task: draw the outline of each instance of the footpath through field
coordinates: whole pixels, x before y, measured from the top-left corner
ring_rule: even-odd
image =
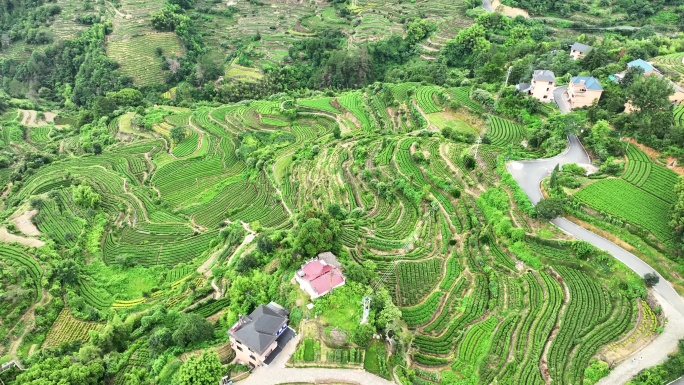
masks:
[[[678,340],[684,338],[684,300],[675,290],[670,283],[660,276],[660,282],[651,289],[668,320],[663,333],[658,336],[653,342],[635,353],[612,370],[609,376],[600,381],[598,385],[623,384],[627,382],[641,370],[658,364],[666,360],[668,355],[676,350]],[[576,163],[582,165],[590,164],[590,159],[576,136],[570,135],[568,149],[563,153],[553,158],[524,161],[515,161],[507,163],[507,168],[535,205],[542,197],[540,186],[541,181],[550,174],[554,167],[559,164]],[[551,222],[561,229],[577,238],[588,242],[601,249],[606,251],[641,276],[656,271],[635,255],[602,237],[564,218],[557,218]]]

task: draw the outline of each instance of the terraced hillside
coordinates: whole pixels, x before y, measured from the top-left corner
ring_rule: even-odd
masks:
[[[415,336],[410,349],[411,361],[426,385],[454,376],[470,383],[537,384],[547,382],[581,384],[591,360],[608,352],[623,358],[621,339],[632,330],[655,332],[653,319],[641,315],[650,311],[636,305],[636,293],[608,280],[608,275],[626,273],[608,259],[601,259],[601,271],[594,263],[581,260],[570,241],[542,239],[536,230],[541,224],[527,215],[514,199],[515,186],[507,182],[501,156],[513,142],[524,153],[525,132],[519,124],[494,116],[482,116],[483,107],[468,98],[468,91],[413,84],[391,85],[389,96],[367,89],[329,97],[315,96],[295,101],[287,98],[191,109],[157,107],[148,109],[143,118],[152,125],[148,131],[138,127],[134,111],[111,121],[106,127],[110,134],[121,139],[99,155],[62,156],[29,176],[7,197],[7,206],[19,209],[32,200],[42,200],[34,221],[43,238],[53,240],[62,252],[82,244],[94,256],[86,262],[77,281],[65,285],[81,302],[82,309],[133,311],[160,305],[209,317],[230,305],[227,299],[206,302],[196,291],[210,287],[208,267],[232,268],[246,252],[226,232],[239,222],[258,231],[291,229],[296,214],[310,209],[324,211],[336,203],[345,214],[340,220],[341,258],[374,267],[380,284],[388,289],[406,325]],[[103,324],[76,319],[65,306],[42,343],[45,348],[62,342],[84,340],[86,330],[99,330]],[[448,123],[472,133],[484,131],[454,117],[487,122],[491,144],[476,145],[473,140],[457,141],[443,137],[437,126]],[[45,146],[46,139],[60,142],[58,154],[77,150],[82,143],[55,129],[24,141],[7,131],[5,141],[20,146]],[[40,280],[41,268],[28,251],[15,250],[3,263],[28,268],[34,280]],[[641,182],[640,171],[628,171],[625,180],[648,194],[653,178]],[[84,200],[94,192],[99,198],[97,218]],[[170,137],[174,127],[181,127],[186,136],[176,143]],[[456,97],[462,106],[457,112],[446,107]],[[142,351],[130,357],[132,371]],[[107,276],[124,274],[126,278],[114,281]],[[624,280],[640,280],[627,274]]]

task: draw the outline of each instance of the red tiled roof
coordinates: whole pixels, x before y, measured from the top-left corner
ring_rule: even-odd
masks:
[[[304,276],[307,280],[315,279],[316,277],[320,276],[325,265],[324,265],[319,261],[315,260],[307,263],[302,269]]]
[[[339,269],[327,264],[325,264],[317,260],[313,260],[304,265],[302,269],[303,274],[302,278],[310,283],[314,290],[319,294],[323,294],[336,287],[344,283],[344,278]]]
[[[331,271],[326,274],[322,275],[315,279],[310,282],[315,291],[319,294],[325,293],[334,288],[344,283],[344,279],[337,271]]]

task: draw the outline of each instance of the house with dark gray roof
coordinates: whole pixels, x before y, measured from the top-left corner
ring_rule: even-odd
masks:
[[[554,72],[549,70],[535,70],[532,79],[529,89],[529,94],[535,98],[542,102],[549,102],[553,100],[553,90],[557,87],[555,82],[556,78]]]
[[[228,332],[230,338],[231,346],[236,353],[236,357],[238,361],[244,364],[255,366],[260,366],[267,362],[269,357],[279,346],[278,340],[283,336],[289,332],[288,323],[289,312],[281,306],[273,302],[266,305],[261,305],[248,315],[244,316],[240,316],[238,321]]]
[[[582,43],[576,42],[570,46],[570,56],[572,56],[574,60],[580,59],[584,58],[587,53],[592,49],[592,47]]]

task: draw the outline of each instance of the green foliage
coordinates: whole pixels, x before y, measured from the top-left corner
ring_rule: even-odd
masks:
[[[550,197],[539,201],[536,206],[537,215],[544,219],[550,220],[563,215],[565,208],[564,209],[565,203],[563,199]]]
[[[643,279],[646,286],[650,288],[651,287],[655,286],[659,282],[660,278],[656,273],[648,273],[644,275]]]
[[[66,383],[73,384],[93,385],[102,383],[104,380],[105,369],[101,360],[96,360],[85,363],[74,362],[67,356],[58,358],[54,357],[46,358],[33,365],[26,371],[18,375],[16,379],[16,383],[37,385],[41,384],[50,385],[54,385]]]
[[[90,185],[85,184],[81,184],[73,188],[72,194],[72,198],[74,203],[84,208],[97,208],[101,201],[100,195],[95,192]]]
[[[667,383],[675,380],[684,374],[684,341],[680,339],[678,351],[669,357],[668,360],[661,364],[654,367],[643,370],[632,379],[628,384],[631,385],[641,385]]]
[[[172,338],[175,344],[182,347],[210,339],[213,335],[213,328],[211,324],[202,317],[196,314],[186,314],[181,317],[175,330],[173,333]]]
[[[179,369],[175,377],[176,382],[180,385],[212,385],[218,383],[224,374],[224,370],[216,353],[212,352],[203,352],[200,356],[194,355],[189,358]]]

